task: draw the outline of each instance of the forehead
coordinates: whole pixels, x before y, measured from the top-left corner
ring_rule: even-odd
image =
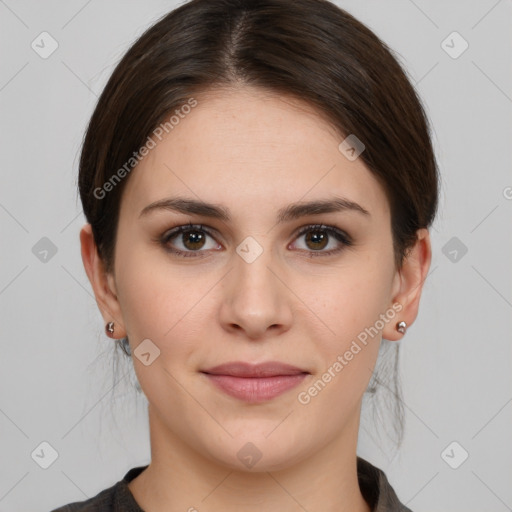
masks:
[[[122,209],[139,212],[149,203],[169,196],[184,195],[234,207],[251,207],[259,211],[266,204],[279,207],[295,201],[322,198],[334,193],[364,204],[378,213],[388,214],[388,206],[382,187],[360,158],[350,162],[338,148],[344,137],[339,133],[309,105],[294,98],[246,87],[238,90],[223,91],[195,96],[196,106],[176,117],[174,126],[158,140],[154,138],[156,144],[131,172],[123,194]]]

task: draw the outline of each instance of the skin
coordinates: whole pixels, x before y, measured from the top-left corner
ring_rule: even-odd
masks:
[[[153,512],[187,510],[214,511],[370,511],[359,490],[356,469],[356,450],[362,398],[375,365],[381,338],[400,340],[395,323],[403,319],[409,327],[416,318],[422,287],[432,258],[428,231],[423,229],[402,268],[395,269],[389,204],[382,187],[360,158],[350,162],[337,148],[343,138],[311,108],[298,100],[247,87],[195,96],[199,104],[132,170],[122,196],[113,274],[106,274],[88,224],[81,229],[82,259],[105,322],[115,321],[115,338],[129,337],[132,352],[148,337],[161,353],[148,367],[132,354],[136,374],[148,401],[152,463],[128,487],[142,508]],[[227,395],[213,386],[199,371],[231,360],[257,362],[275,360],[291,364],[311,372],[300,385],[267,402],[250,404]],[[296,398],[322,376],[358,335],[396,304],[403,307],[307,405]],[[277,211],[295,202],[330,199],[336,196],[351,200],[367,210],[368,215],[352,210],[315,214],[277,224]],[[164,209],[140,216],[141,209],[156,201],[172,196],[211,202],[230,210],[231,221]],[[189,253],[187,258],[170,253],[157,240],[172,228],[190,223],[210,228],[203,245],[180,234],[166,245]],[[347,233],[353,243],[348,247],[329,234],[327,247],[296,232],[312,223],[334,226]],[[235,250],[248,235],[254,238],[264,251],[254,262],[248,264]],[[236,454],[249,441],[263,454],[252,468],[245,467]],[[322,252],[340,248],[338,253],[322,256]]]

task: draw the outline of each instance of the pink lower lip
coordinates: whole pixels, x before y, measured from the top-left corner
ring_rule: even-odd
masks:
[[[250,403],[254,403],[268,401],[290,389],[295,388],[308,374],[306,373],[291,375],[284,375],[258,378],[254,377],[236,377],[228,375],[205,374],[211,381],[215,385],[227,394]]]

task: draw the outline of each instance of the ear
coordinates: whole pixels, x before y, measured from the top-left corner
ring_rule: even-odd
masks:
[[[401,268],[397,270],[393,283],[392,304],[394,304],[393,308],[397,313],[392,322],[387,323],[383,331],[383,338],[392,341],[396,341],[402,338],[403,334],[397,331],[396,326],[397,322],[404,321],[409,328],[417,317],[422,289],[430,267],[432,254],[431,249],[430,235],[427,229],[421,229],[417,231],[417,239],[415,244],[407,254]],[[402,308],[398,312],[398,303]]]
[[[83,264],[88,277],[94,292],[97,303],[104,320],[104,324],[114,320],[115,326],[115,339],[119,339],[125,337],[126,333],[118,300],[114,276],[105,272],[104,264],[99,256],[90,224],[86,224],[82,228],[80,232],[81,252]]]

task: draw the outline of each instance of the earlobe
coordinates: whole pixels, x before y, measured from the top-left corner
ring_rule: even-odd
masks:
[[[105,325],[114,320],[116,327],[116,338],[126,336],[116,289],[113,276],[105,272],[103,262],[99,256],[90,224],[86,224],[82,228],[80,232],[81,251],[82,259],[86,273],[93,289],[98,307],[103,317]]]
[[[401,311],[396,315],[396,322],[392,322],[383,329],[383,337],[391,341],[396,341],[402,338],[407,328],[413,323],[417,316],[422,289],[431,263],[431,246],[429,233],[427,229],[421,229],[417,231],[417,237],[415,245],[410,249],[405,258],[401,268],[397,271],[393,288],[393,303],[402,305]]]

